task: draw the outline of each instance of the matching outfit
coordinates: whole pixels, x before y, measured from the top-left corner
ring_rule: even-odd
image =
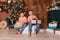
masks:
[[[28,21],[28,24],[29,28],[28,26],[28,31],[31,32],[32,30],[33,23],[32,25],[31,20],[35,19],[38,20],[36,16],[32,15],[27,17],[29,18],[28,19],[27,18],[25,17],[21,17],[19,18],[19,22],[22,22],[24,24],[22,25],[23,27],[18,29],[16,28],[15,28],[17,31],[22,33],[27,26],[26,22],[27,24],[27,22]],[[38,32],[39,30],[39,24],[37,23],[33,25],[35,25],[35,30],[33,31]]]
[[[38,20],[36,16],[35,15],[31,15],[28,17],[28,21],[29,23],[28,24],[29,28],[29,32],[31,32],[32,30],[32,26],[35,25],[35,30],[33,31],[37,32],[39,31],[39,25],[37,21],[36,24],[32,24],[31,21],[32,20]]]

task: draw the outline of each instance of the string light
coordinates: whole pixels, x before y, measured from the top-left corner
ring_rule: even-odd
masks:
[[[12,3],[11,2],[11,0],[8,0],[8,4]]]

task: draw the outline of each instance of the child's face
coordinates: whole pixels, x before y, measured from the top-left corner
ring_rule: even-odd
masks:
[[[20,13],[20,17],[23,17],[24,15],[24,13]]]
[[[29,15],[32,15],[32,11],[29,11]]]
[[[0,12],[2,10],[0,7]]]

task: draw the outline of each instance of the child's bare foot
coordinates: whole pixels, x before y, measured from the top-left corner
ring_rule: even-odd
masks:
[[[28,37],[31,37],[30,33],[29,35],[28,33]]]
[[[18,35],[20,35],[20,32],[15,33]]]
[[[29,31],[28,37],[31,37],[31,33]]]
[[[37,35],[37,33],[35,31],[34,34],[35,38]]]

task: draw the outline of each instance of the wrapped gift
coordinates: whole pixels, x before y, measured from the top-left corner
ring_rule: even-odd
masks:
[[[38,24],[41,24],[41,20],[38,20]]]
[[[41,20],[31,20],[32,25],[33,24],[37,24],[35,23],[41,24]]]
[[[57,23],[55,22],[51,22],[53,23],[49,23],[49,29],[55,29],[57,27]]]
[[[31,20],[32,25],[33,24],[36,24],[37,22],[37,20]]]

